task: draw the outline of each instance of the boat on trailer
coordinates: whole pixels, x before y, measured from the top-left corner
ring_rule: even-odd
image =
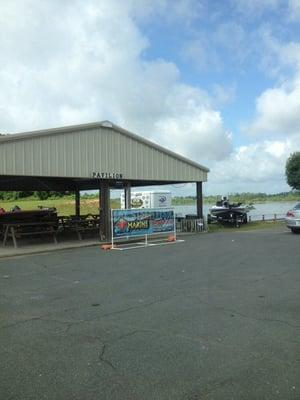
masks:
[[[216,204],[210,208],[210,214],[208,214],[207,219],[208,224],[215,222],[226,224],[230,224],[238,227],[242,224],[246,224],[248,221],[247,213],[253,208],[251,205],[245,205],[242,203],[230,203],[229,199],[224,196],[221,200],[216,202]]]

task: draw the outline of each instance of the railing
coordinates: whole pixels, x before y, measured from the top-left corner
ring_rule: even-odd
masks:
[[[176,230],[179,232],[202,232],[206,230],[206,219],[188,218],[180,217],[182,218],[176,218]],[[285,217],[285,214],[274,213],[274,214],[248,215],[248,222],[263,221],[283,221]]]
[[[281,214],[273,213],[275,214],[271,214],[253,215],[248,215],[248,220],[249,222],[260,221],[283,221],[285,218],[285,214]]]
[[[176,230],[179,232],[203,232],[205,229],[205,223],[203,219],[199,218],[195,219],[187,218],[177,218],[176,221]]]

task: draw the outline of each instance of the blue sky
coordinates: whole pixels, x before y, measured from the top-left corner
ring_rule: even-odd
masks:
[[[198,0],[54,0],[48,1],[26,0],[11,0],[0,4],[0,131],[12,133],[29,130],[104,120],[109,120],[209,167],[211,171],[204,187],[205,194],[223,194],[246,191],[258,191],[272,193],[289,190],[284,177],[285,162],[290,153],[300,149],[300,0],[228,0],[220,1]],[[174,191],[178,194],[194,194],[194,186],[188,185]]]

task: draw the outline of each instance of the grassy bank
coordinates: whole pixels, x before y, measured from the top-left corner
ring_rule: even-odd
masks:
[[[228,225],[216,224],[212,224],[208,225],[208,232],[221,232],[248,231],[266,229],[277,229],[285,226],[285,222],[283,221],[253,221],[242,225],[238,228]]]

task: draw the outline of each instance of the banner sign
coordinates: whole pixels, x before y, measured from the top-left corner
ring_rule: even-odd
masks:
[[[175,232],[175,226],[174,209],[124,209],[122,210],[112,210],[112,234],[114,238],[128,237],[133,236],[141,236],[162,233]]]

